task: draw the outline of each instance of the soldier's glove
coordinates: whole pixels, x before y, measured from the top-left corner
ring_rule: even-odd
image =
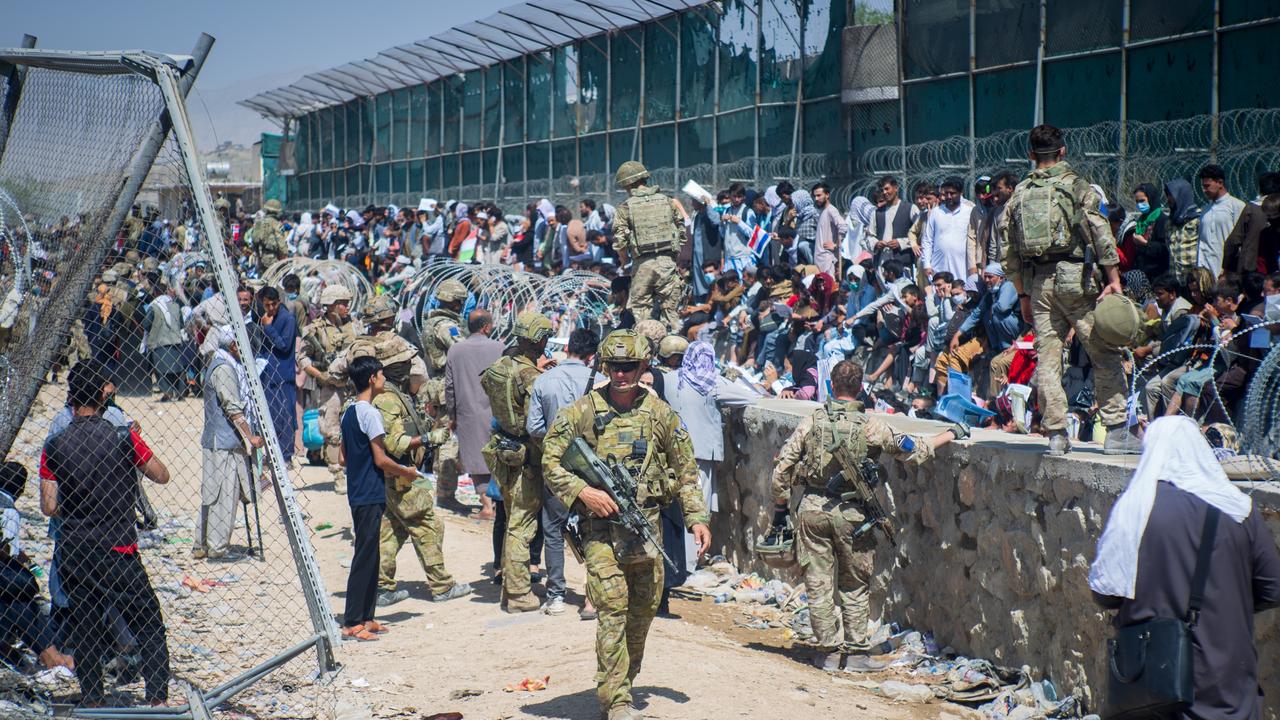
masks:
[[[971,434],[969,425],[962,422],[956,422],[949,428],[948,428],[956,440],[964,440],[969,438]]]
[[[786,528],[789,512],[789,510],[786,506],[781,508],[775,509],[771,525],[771,531],[778,531]]]

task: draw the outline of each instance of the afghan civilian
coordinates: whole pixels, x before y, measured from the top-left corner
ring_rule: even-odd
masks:
[[[460,468],[471,476],[477,493],[481,498],[483,509],[476,517],[483,519],[494,519],[493,501],[485,495],[491,471],[485,463],[481,449],[490,439],[492,414],[488,397],[479,383],[480,374],[501,357],[504,350],[503,344],[488,337],[493,328],[492,316],[486,310],[474,310],[468,317],[468,336],[450,347],[446,355],[445,374],[445,393],[446,409],[458,439]]]
[[[1230,194],[1225,187],[1225,173],[1220,166],[1211,164],[1203,167],[1198,174],[1203,194],[1210,204],[1201,214],[1198,248],[1197,265],[1209,269],[1215,279],[1222,275],[1226,240],[1232,232],[1244,209],[1244,202]]]
[[[845,224],[839,212],[830,200],[830,187],[824,183],[818,183],[811,188],[814,204],[819,212],[817,240],[813,250],[814,262],[821,273],[825,273],[833,278],[841,276],[838,269],[841,244],[845,233]]]
[[[962,181],[955,176],[945,180],[941,185],[942,204],[929,213],[921,238],[921,254],[925,275],[931,277],[935,271],[946,270],[956,277],[967,277],[967,240],[969,217],[973,210],[973,204],[962,197],[963,189]]]

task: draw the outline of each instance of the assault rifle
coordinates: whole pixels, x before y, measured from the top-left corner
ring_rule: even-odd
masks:
[[[881,467],[879,463],[869,458],[864,458],[859,465],[861,478],[852,482],[848,481],[843,470],[832,476],[827,485],[827,491],[832,494],[838,494],[842,501],[861,503],[866,513],[866,519],[854,532],[854,537],[859,537],[874,529],[880,529],[892,546],[896,546],[895,531],[887,513],[873,490],[882,482]],[[864,484],[865,493],[857,490],[845,491],[851,484],[856,488],[858,483]]]
[[[675,570],[677,566],[666,553],[655,531],[636,502],[638,486],[636,480],[626,468],[611,456],[607,461],[601,459],[582,437],[576,437],[562,456],[563,466],[586,481],[593,488],[605,491],[619,508],[616,518],[610,518],[610,522],[621,525],[642,538],[659,552],[668,566]]]

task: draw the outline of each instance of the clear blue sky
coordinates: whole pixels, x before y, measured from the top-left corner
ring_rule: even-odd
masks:
[[[197,97],[189,104],[202,148],[211,148],[215,139],[249,143],[272,125],[233,101],[291,82],[304,74],[372,56],[389,47],[423,39],[456,25],[485,17],[518,0],[363,0],[226,0],[211,2],[196,0],[13,0],[5,3],[1,46],[18,46],[24,32],[36,35],[39,47],[88,50],[142,49],[187,55],[202,31],[214,36],[217,41],[196,85]]]

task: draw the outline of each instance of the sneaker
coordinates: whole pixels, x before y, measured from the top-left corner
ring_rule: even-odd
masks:
[[[472,591],[472,587],[467,583],[455,583],[449,590],[443,593],[436,595],[432,598],[432,602],[443,602],[469,595]]]
[[[559,615],[564,614],[566,610],[566,606],[562,597],[550,597],[542,608],[542,613],[549,615]]]
[[[872,659],[867,654],[850,654],[847,659],[844,668],[848,672],[874,672],[883,670],[887,667],[886,663]]]
[[[1130,432],[1124,424],[1107,428],[1107,432],[1103,446],[1103,452],[1107,455],[1122,455],[1139,454],[1143,451],[1141,439]]]
[[[827,652],[819,650],[814,655],[812,662],[815,667],[821,670],[830,672],[839,671],[841,664],[841,656],[839,652]]]
[[[1049,435],[1048,451],[1047,455],[1054,456],[1061,456],[1066,454],[1070,449],[1070,442],[1065,432],[1058,432]]]
[[[538,599],[532,592],[514,597],[508,597],[506,601],[506,612],[514,614],[518,613],[538,611],[542,606]]]
[[[376,602],[377,607],[385,607],[396,604],[405,600],[409,597],[409,592],[404,589],[387,592],[379,592]]]

